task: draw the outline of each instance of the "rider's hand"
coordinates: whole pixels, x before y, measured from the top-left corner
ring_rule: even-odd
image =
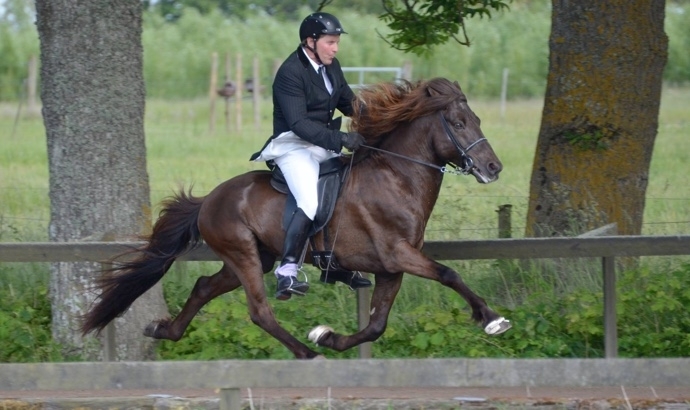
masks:
[[[348,133],[343,133],[341,137],[341,142],[344,147],[351,151],[357,150],[365,141],[364,137],[360,134],[356,132],[350,132]]]

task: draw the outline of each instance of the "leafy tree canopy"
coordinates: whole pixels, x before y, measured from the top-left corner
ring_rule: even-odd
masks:
[[[508,9],[508,0],[382,0],[385,11],[380,17],[393,32],[387,36],[387,42],[396,49],[417,54],[428,54],[434,46],[444,44],[451,38],[462,45],[470,46],[470,41],[465,30],[464,18],[481,17],[491,17],[491,12]]]

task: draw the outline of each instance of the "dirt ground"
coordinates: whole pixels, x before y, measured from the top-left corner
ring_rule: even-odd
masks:
[[[467,408],[478,409],[526,408],[543,410],[568,409],[594,409],[598,410],[619,409],[625,410],[640,409],[690,410],[690,387],[660,387],[648,386],[638,387],[610,386],[590,388],[548,388],[544,387],[498,388],[343,388],[318,389],[314,388],[288,389],[242,389],[244,408],[252,410],[291,409],[299,410],[316,409],[407,409],[446,409]],[[219,409],[219,391],[191,389],[170,390],[115,390],[81,391],[0,391],[0,410],[41,409],[142,409],[161,410],[184,409]]]

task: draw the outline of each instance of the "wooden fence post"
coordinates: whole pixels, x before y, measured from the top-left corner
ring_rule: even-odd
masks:
[[[259,70],[259,62],[258,57],[255,56],[253,60],[252,92],[253,102],[254,119],[255,129],[260,130],[261,120],[260,104],[261,98],[261,88]]]
[[[361,288],[357,290],[357,301],[358,323],[358,330],[362,330],[369,324],[370,314],[370,305],[371,293],[370,288]],[[365,342],[358,346],[360,359],[365,359],[372,358],[372,342]],[[369,275],[362,273],[363,276],[367,277]]]
[[[28,66],[28,72],[27,95],[27,110],[30,115],[35,115],[33,114],[38,113],[36,96],[37,92],[37,77],[38,79],[37,59],[35,55],[31,55],[29,59]]]
[[[604,305],[603,309],[604,327],[605,358],[617,358],[617,322],[616,299],[616,280],[615,257],[611,256],[603,256],[602,261],[603,287],[603,301]],[[591,237],[617,235],[617,223],[612,223],[579,235],[579,237]]]
[[[615,257],[602,257],[603,280],[604,316],[604,330],[605,358],[617,358],[617,323],[616,300],[616,284]]]
[[[216,97],[217,81],[218,59],[218,53],[213,52],[211,58],[211,71],[210,76],[209,95],[210,103],[209,126],[209,132],[213,133],[215,129],[215,109]]]
[[[220,403],[220,410],[240,410],[242,402],[241,392],[239,388],[222,388],[219,393]]]
[[[230,117],[230,97],[225,97],[225,113],[224,111],[225,118],[225,127],[226,133],[229,133],[231,120]],[[230,67],[231,63],[229,53],[225,53],[225,84],[228,84],[230,81]]]
[[[503,204],[505,205],[500,205],[497,211],[498,215],[498,238],[512,238],[512,225],[511,216],[512,204]]]
[[[503,68],[502,82],[500,102],[500,118],[504,120],[506,108],[507,91],[509,68]]]
[[[236,124],[235,126],[238,133],[242,131],[242,92],[244,87],[242,65],[242,55],[237,53],[236,60],[236,91],[235,95],[236,103]]]

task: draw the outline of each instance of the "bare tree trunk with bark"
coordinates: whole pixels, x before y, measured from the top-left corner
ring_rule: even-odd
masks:
[[[581,0],[575,1],[553,0],[550,46],[550,64],[543,115],[532,172],[526,236],[555,236],[575,234],[615,221],[621,234],[641,234],[649,167],[657,131],[663,71],[667,58],[668,39],[664,32],[664,0]]]
[[[143,123],[145,96],[143,76],[142,23],[142,7],[139,0],[97,1],[37,0],[36,5],[41,54],[41,94],[49,160],[51,213],[49,239],[57,242],[131,240],[150,230],[151,216]],[[94,360],[100,357],[100,341],[94,337],[82,338],[80,332],[80,316],[85,313],[95,296],[91,288],[100,264],[85,262],[52,264],[50,294],[52,302],[54,339],[64,345],[66,354]],[[141,336],[145,324],[167,312],[160,284],[134,304],[123,318],[116,321],[117,336],[116,347],[117,358],[123,360],[140,360],[153,358],[153,342]]]

